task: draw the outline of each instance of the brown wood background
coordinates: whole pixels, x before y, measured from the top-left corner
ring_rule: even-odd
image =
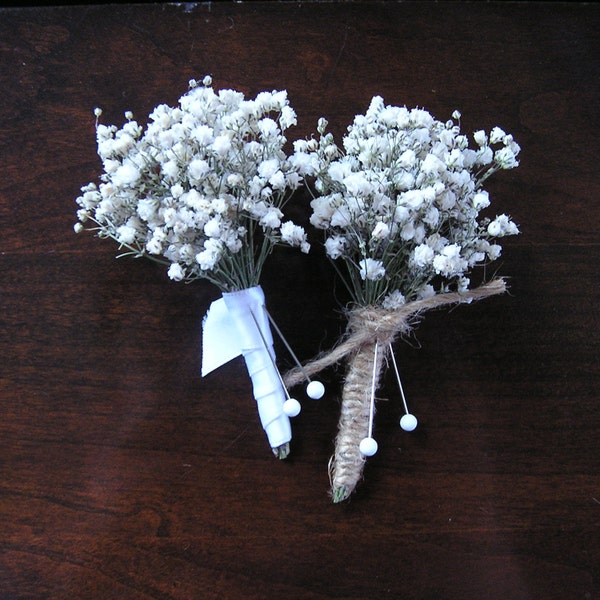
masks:
[[[599,9],[596,3],[346,2],[342,3],[209,3],[0,9],[0,599],[381,599],[591,599],[600,597],[599,255],[598,110]],[[402,411],[392,377],[386,379],[375,427],[381,451],[368,462],[364,482],[348,504],[330,504],[327,467],[336,430],[340,371],[327,372],[328,397],[307,403],[294,424],[293,456],[284,463],[273,459],[258,421],[243,363],[238,359],[203,380],[199,374],[201,318],[218,292],[208,284],[174,284],[150,261],[116,260],[114,244],[72,231],[79,187],[98,176],[92,108],[104,107],[103,122],[121,124],[128,108],[142,121],[157,103],[175,104],[190,80],[211,72],[217,87],[235,87],[252,96],[261,90],[286,88],[300,121],[294,136],[308,136],[324,114],[337,134],[380,93],[388,103],[425,107],[441,120],[460,108],[465,132],[501,125],[522,144],[521,167],[491,179],[489,188],[498,211],[512,214],[523,234],[506,240],[498,272],[510,277],[511,294],[470,306],[426,315],[411,343],[396,345],[409,401],[422,426],[410,435],[396,425]],[[268,264],[263,283],[272,313],[302,360],[331,345],[344,326],[333,291],[331,271],[315,244],[312,255],[278,251]],[[307,198],[299,198],[297,217],[308,216]],[[281,367],[292,366],[284,351],[279,349]]]

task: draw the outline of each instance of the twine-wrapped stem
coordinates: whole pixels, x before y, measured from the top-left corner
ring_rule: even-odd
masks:
[[[506,292],[506,282],[501,278],[497,278],[472,290],[440,294],[427,299],[410,302],[396,310],[386,310],[375,307],[360,307],[349,311],[347,334],[341,342],[328,352],[305,364],[302,369],[296,368],[285,374],[283,378],[286,386],[291,387],[303,381],[307,375],[312,376],[344,359],[348,359],[348,367],[342,393],[342,404],[334,455],[330,461],[330,475],[333,501],[337,503],[349,498],[362,476],[365,460],[359,449],[360,442],[368,433],[370,413],[371,388],[377,389],[390,345],[397,335],[409,333],[418,314],[424,311],[459,303],[466,303]],[[375,366],[374,346],[377,342],[380,349]]]
[[[342,403],[334,453],[330,462],[331,495],[334,503],[342,502],[351,495],[362,476],[365,459],[359,449],[360,441],[368,436],[371,416],[371,391],[378,389],[389,345],[389,340],[383,341],[377,340],[374,345],[364,344],[350,359],[342,393]],[[374,347],[376,343],[380,351],[375,354]]]

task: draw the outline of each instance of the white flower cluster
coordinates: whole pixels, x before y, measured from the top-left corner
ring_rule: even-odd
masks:
[[[113,238],[131,254],[153,258],[169,266],[167,275],[174,280],[191,280],[202,277],[214,281],[224,292],[257,285],[263,262],[275,243],[284,242],[308,252],[309,247],[304,230],[290,221],[284,221],[283,208],[290,195],[302,182],[303,174],[284,152],[285,130],[296,123],[296,114],[289,105],[286,91],[261,92],[253,100],[246,100],[242,93],[228,89],[214,92],[211,78],[207,75],[200,85],[192,79],[189,91],[180,98],[178,107],[159,105],[153,111],[145,131],[127,111],[127,123],[121,128],[96,124],[98,152],[105,168],[98,185],[91,183],[84,187],[77,202],[80,207],[76,232],[88,221],[93,222],[100,236]]]
[[[319,140],[299,141],[295,143],[294,163],[303,174],[315,176],[316,195],[312,202],[311,225],[326,232],[325,251],[332,260],[342,258],[347,267],[346,273],[338,270],[357,304],[394,308],[412,299],[426,297],[451,288],[465,291],[471,282],[467,276],[473,266],[496,259],[502,250],[494,239],[519,233],[517,226],[504,213],[492,219],[479,216],[490,204],[489,194],[481,186],[494,171],[518,167],[517,155],[520,149],[512,137],[496,126],[488,135],[482,130],[474,133],[475,149],[470,149],[467,137],[460,132],[458,112],[453,113],[453,120],[444,123],[436,120],[425,110],[385,105],[381,97],[375,96],[365,114],[356,116],[343,139],[343,152],[335,143],[331,133],[326,133],[327,121],[320,118],[318,126]]]

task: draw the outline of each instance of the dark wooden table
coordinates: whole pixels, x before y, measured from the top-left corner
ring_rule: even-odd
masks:
[[[592,3],[205,3],[0,9],[0,599],[379,599],[590,599],[600,597],[599,210],[598,156],[599,7]],[[115,260],[116,246],[87,234],[73,234],[78,188],[99,175],[92,109],[103,106],[105,123],[122,123],[125,109],[143,119],[157,103],[175,104],[191,79],[212,73],[216,87],[234,87],[252,96],[263,89],[287,89],[300,120],[294,136],[309,136],[323,114],[337,134],[380,93],[388,103],[425,107],[442,120],[460,108],[465,132],[500,125],[522,144],[522,166],[489,182],[498,211],[511,213],[523,235],[507,239],[497,271],[510,277],[510,294],[465,307],[425,315],[411,344],[397,343],[407,394],[422,426],[410,435],[396,425],[402,409],[391,378],[386,379],[376,423],[380,452],[368,462],[363,483],[349,502],[333,506],[328,495],[328,467],[339,411],[340,370],[327,371],[328,397],[306,406],[294,424],[293,456],[283,463],[272,457],[258,421],[243,361],[235,360],[203,380],[199,374],[202,317],[219,292],[209,284],[174,284],[150,261]],[[282,251],[274,254],[262,279],[271,311],[302,360],[331,345],[344,327],[333,292],[331,270],[318,250],[308,256]],[[299,217],[308,216],[307,203],[296,208]],[[279,348],[283,369],[292,363]]]

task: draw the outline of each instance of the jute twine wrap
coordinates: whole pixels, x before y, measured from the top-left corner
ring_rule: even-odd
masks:
[[[347,372],[342,392],[342,402],[338,433],[335,443],[335,451],[330,461],[331,492],[334,502],[341,502],[349,497],[362,477],[365,460],[359,450],[360,441],[368,435],[370,412],[370,399],[374,376],[377,390],[390,345],[398,335],[404,335],[410,332],[419,313],[452,304],[467,303],[506,292],[506,284],[503,278],[497,278],[472,290],[440,294],[427,299],[410,302],[397,309],[389,310],[373,307],[361,307],[349,311],[347,332],[338,345],[304,365],[287,372],[283,377],[286,387],[292,387],[304,381],[306,376],[312,376],[344,359],[348,360]],[[378,344],[377,364],[375,365],[374,344]]]

